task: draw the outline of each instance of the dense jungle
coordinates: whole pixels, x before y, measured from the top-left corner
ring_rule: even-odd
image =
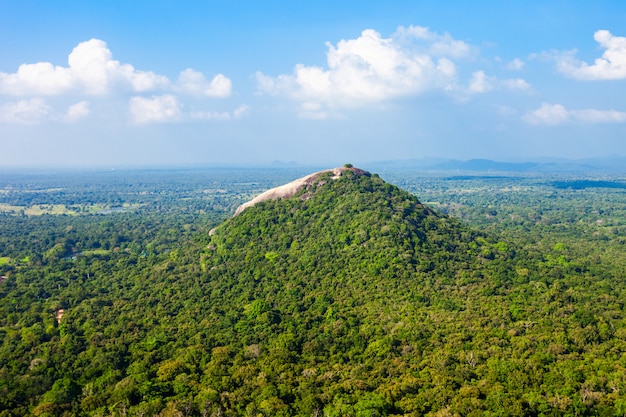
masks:
[[[496,416],[626,416],[626,178],[617,174],[426,171],[386,168],[362,175],[349,170],[336,180],[326,172],[291,198],[262,202],[233,217],[236,207],[260,193],[317,170],[301,167],[268,169],[171,169],[100,171],[5,171],[0,176],[0,416]]]

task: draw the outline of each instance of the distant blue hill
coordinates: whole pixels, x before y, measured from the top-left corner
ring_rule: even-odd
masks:
[[[530,162],[519,163],[509,162],[501,162],[485,159],[470,159],[472,160],[463,161],[453,160],[438,164],[433,166],[432,169],[443,170],[481,171],[479,172],[489,171],[512,172],[523,172],[543,170],[545,164],[542,164]]]
[[[381,169],[404,169],[438,171],[487,172],[558,172],[581,173],[626,173],[626,157],[618,156],[575,160],[559,159],[547,159],[539,161],[505,162],[486,159],[457,160],[451,159],[419,159],[384,161],[368,164],[369,168],[375,167]]]

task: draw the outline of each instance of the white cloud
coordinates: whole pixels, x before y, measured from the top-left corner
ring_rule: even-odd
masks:
[[[531,85],[523,79],[518,78],[516,79],[512,79],[500,80],[500,84],[502,88],[513,91],[525,91],[530,89]]]
[[[340,41],[336,44],[327,43],[326,67],[299,65],[295,66],[292,74],[284,74],[273,77],[257,72],[257,87],[259,92],[288,97],[299,102],[298,113],[303,118],[322,119],[341,117],[337,110],[344,108],[353,108],[402,97],[412,96],[435,90],[450,93],[462,101],[466,100],[473,94],[485,93],[496,90],[528,90],[531,86],[522,79],[501,79],[487,76],[483,70],[474,72],[468,86],[458,84],[456,60],[471,59],[477,55],[477,49],[466,43],[455,39],[450,35],[431,32],[428,28],[417,26],[400,27],[389,38],[383,38],[377,31],[370,29],[364,30],[358,38]],[[520,60],[515,60],[515,66],[524,65]]]
[[[190,118],[198,120],[219,120],[223,121],[232,119],[230,112],[223,112],[201,111],[195,111],[190,114]]]
[[[393,36],[400,43],[409,43],[411,48],[420,50],[425,53],[431,56],[443,56],[456,59],[467,58],[476,54],[475,48],[464,42],[453,39],[450,34],[446,33],[442,35],[432,32],[428,28],[419,26],[410,26],[406,28],[401,25]],[[423,41],[424,45],[417,43],[414,41]]]
[[[531,87],[529,83],[522,79],[507,79],[501,80],[496,77],[487,76],[483,71],[477,71],[472,74],[467,91],[469,94],[477,94],[486,93],[495,90],[524,91],[529,90]]]
[[[81,43],[73,50],[68,59],[69,69],[84,89],[87,94],[104,94],[110,92],[114,86],[118,85],[136,92],[144,92],[167,86],[169,82],[168,78],[148,71],[139,71],[129,64],[122,64],[118,61],[112,59],[112,54],[105,42],[97,39],[93,39]]]
[[[21,100],[15,103],[9,103],[0,106],[0,123],[27,124],[37,124],[47,121],[73,123],[91,114],[88,101],[82,101],[69,106],[63,115],[53,111],[53,108],[40,98],[31,98],[33,99]]]
[[[543,103],[539,108],[524,115],[523,119],[528,123],[538,125],[557,125],[572,121],[583,123],[622,123],[626,122],[626,112],[622,112],[614,110],[601,110],[593,109],[571,110],[566,109],[562,104],[555,104]]]
[[[493,90],[493,86],[491,82],[483,71],[478,71],[473,73],[472,78],[469,84],[469,93],[484,93]]]
[[[139,71],[129,64],[122,64],[118,61],[112,59],[112,54],[105,42],[97,39],[91,39],[76,46],[68,57],[68,67],[54,66],[50,63],[46,62],[31,64],[22,64],[15,73],[6,73],[0,72],[0,93],[11,95],[56,95],[73,92],[96,95],[110,93],[115,87],[136,92],[142,92],[169,86],[169,81],[166,77],[147,71]]]
[[[69,93],[93,95],[101,95],[119,92],[141,93],[159,91],[174,91],[219,98],[231,96],[232,81],[221,73],[208,82],[202,73],[189,68],[181,72],[178,83],[174,85],[167,77],[150,71],[137,70],[132,65],[114,60],[112,53],[103,40],[92,39],[77,45],[68,56],[68,67],[55,66],[47,62],[20,65],[16,73],[0,73],[0,94],[19,96],[38,95],[59,95]]]
[[[66,68],[55,66],[49,63],[43,62],[33,64],[21,64],[16,73],[12,74],[0,72],[0,93],[19,96],[32,94],[51,95],[59,94],[71,90],[74,84],[74,80],[70,70]]]
[[[22,100],[18,102],[0,105],[0,123],[25,124],[37,124],[48,117],[52,109],[41,98],[33,98],[26,100]]]
[[[210,98],[225,98],[232,95],[232,80],[220,73],[208,80],[203,73],[190,68],[183,70],[176,81],[172,82],[165,76],[149,71],[137,70],[133,65],[113,59],[113,54],[104,41],[96,38],[80,43],[68,54],[67,66],[56,66],[48,62],[42,62],[20,65],[15,73],[0,72],[0,96],[26,96],[27,99],[14,103],[0,105],[0,123],[34,124],[46,121],[73,123],[92,114],[90,100],[104,101],[113,96],[122,97],[131,92],[134,96],[129,101],[130,116],[134,123],[141,124],[181,120],[191,115],[182,113],[182,103],[178,96],[189,95],[196,96],[196,100]],[[51,104],[44,102],[42,96],[64,96],[70,97],[91,96],[89,101],[83,99],[68,107],[61,107],[66,99],[52,100]],[[221,118],[237,119],[244,116],[248,109],[245,105],[231,112],[213,112],[210,118]]]
[[[622,112],[614,110],[605,110],[587,109],[582,110],[573,111],[574,116],[579,120],[583,122],[594,123],[621,123],[626,122],[626,112]]]
[[[233,117],[237,119],[244,117],[250,110],[250,106],[246,105],[247,104],[243,104],[233,111]]]
[[[553,104],[544,103],[537,109],[524,115],[524,120],[529,123],[538,125],[540,124],[555,125],[563,123],[567,121],[569,117],[569,113],[565,107],[559,104]]]
[[[355,107],[378,101],[417,94],[431,89],[451,90],[456,88],[456,66],[450,58],[469,56],[471,48],[463,42],[454,40],[448,35],[439,35],[420,27],[400,28],[391,38],[382,38],[378,32],[370,29],[364,30],[359,38],[339,41],[335,46],[327,42],[327,69],[314,66],[296,65],[293,74],[271,77],[257,72],[257,83],[259,91],[272,94],[289,96],[308,106],[319,105],[319,112],[325,112],[324,108]],[[310,113],[304,106],[303,112]]]
[[[558,70],[569,77],[582,80],[609,80],[626,79],[626,37],[613,36],[608,30],[600,30],[595,32],[594,37],[595,41],[605,50],[601,57],[596,59],[592,65],[578,60],[574,57],[575,51],[562,53],[552,54],[556,60]]]
[[[181,72],[175,90],[194,95],[203,95],[209,97],[219,97],[217,98],[228,97],[231,95],[232,84],[231,80],[221,74],[217,75],[209,82],[202,73],[189,68]]]
[[[507,64],[507,69],[512,70],[516,70],[514,71],[521,70],[525,65],[525,63],[521,60],[519,58],[515,58],[515,59]]]
[[[304,102],[299,105],[298,114],[300,118],[307,119],[317,120],[336,119],[340,119],[344,117],[342,115],[335,111],[325,109],[321,103],[317,102]]]
[[[133,121],[138,124],[155,123],[173,121],[177,120],[181,113],[181,106],[175,96],[167,94],[168,95],[154,96],[152,98],[136,97],[132,97],[129,102],[129,108]]]
[[[77,121],[86,117],[91,113],[90,106],[89,102],[85,101],[81,101],[68,107],[67,111],[63,119],[65,122],[72,123]]]

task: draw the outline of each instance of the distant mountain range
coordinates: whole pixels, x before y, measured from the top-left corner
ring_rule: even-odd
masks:
[[[626,173],[626,157],[620,156],[612,156],[608,157],[582,159],[574,160],[553,158],[519,162],[505,162],[488,159],[477,159],[463,160],[430,158],[401,160],[380,161],[367,165],[372,169],[407,169],[437,171],[503,172],[557,172],[580,173],[606,173],[617,174]]]

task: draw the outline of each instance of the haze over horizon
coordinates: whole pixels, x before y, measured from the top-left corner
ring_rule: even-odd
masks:
[[[430,158],[517,160],[544,158],[584,158],[626,154],[626,3],[618,1],[578,2],[446,2],[401,0],[390,3],[371,1],[318,2],[166,1],[50,2],[37,0],[5,3],[0,18],[0,167],[217,164],[225,165],[266,164],[278,160],[308,165],[337,165],[349,161],[358,166],[371,161]]]

